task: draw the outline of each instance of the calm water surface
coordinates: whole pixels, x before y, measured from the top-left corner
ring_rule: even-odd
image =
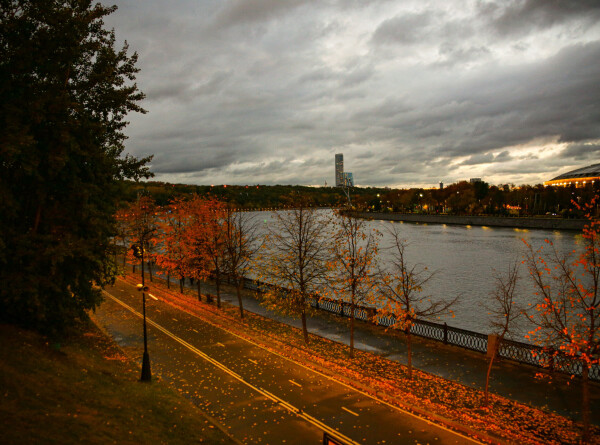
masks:
[[[383,249],[390,244],[391,237],[387,231],[394,225],[399,228],[402,237],[408,244],[406,251],[408,264],[420,263],[431,271],[435,271],[435,275],[423,291],[433,299],[450,298],[460,294],[460,299],[454,310],[455,317],[442,317],[439,321],[446,321],[449,325],[485,333],[490,332],[488,311],[484,305],[490,303],[490,295],[495,287],[493,275],[494,270],[504,274],[510,263],[516,260],[523,261],[526,246],[524,240],[535,248],[545,245],[544,239],[552,241],[559,252],[568,252],[582,249],[583,239],[580,233],[568,231],[534,230],[451,225],[423,224],[383,221],[368,221],[367,226],[378,230],[383,234],[380,242],[381,252],[380,259],[384,264],[389,254]],[[521,276],[518,288],[517,302],[524,305],[533,301],[534,290],[525,265],[520,265]],[[255,217],[260,219],[265,229],[273,223],[273,214],[269,212],[256,212]],[[516,339],[520,340],[529,328],[524,319],[518,326]]]

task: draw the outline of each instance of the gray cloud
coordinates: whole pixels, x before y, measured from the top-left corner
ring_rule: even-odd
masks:
[[[344,152],[347,170],[353,172],[358,185],[428,184],[488,175],[491,182],[540,181],[556,174],[556,169],[594,160],[600,135],[600,29],[595,2],[553,2],[517,1],[468,4],[448,0],[442,8],[415,0],[370,2],[334,0],[312,1],[249,0],[184,0],[171,4],[163,0],[117,0],[119,10],[106,22],[140,54],[139,86],[146,92],[148,115],[132,115],[127,150],[139,156],[155,153],[152,167],[158,178],[201,183],[283,183],[320,184],[333,182],[333,153]],[[539,156],[527,147],[541,145]],[[559,153],[558,143],[569,144],[564,151]]]
[[[560,154],[560,158],[574,159],[582,161],[598,161],[600,157],[600,142],[586,144],[576,143],[569,144]]]
[[[428,29],[432,22],[433,18],[433,14],[429,11],[424,12],[410,13],[394,17],[386,20],[381,23],[373,34],[372,39],[373,43],[380,44],[412,43],[427,40],[427,35]]]
[[[223,8],[217,15],[215,21],[215,26],[222,27],[235,26],[240,24],[244,24],[268,21],[274,19],[283,15],[292,13],[295,9],[302,5],[310,2],[310,0],[288,0],[284,1],[276,0],[232,0],[234,1],[223,2]]]
[[[504,2],[483,3],[480,7],[481,15],[489,17],[494,28],[501,34],[518,34],[529,33],[537,29],[551,27],[573,19],[581,19],[584,24],[591,25],[600,18],[600,4],[595,0],[559,1],[535,0],[515,0]]]

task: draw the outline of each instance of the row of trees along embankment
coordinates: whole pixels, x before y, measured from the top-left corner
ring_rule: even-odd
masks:
[[[344,212],[335,212],[330,218],[300,195],[287,196],[288,210],[274,213],[274,222],[266,228],[259,226],[252,214],[238,211],[219,200],[192,195],[187,199],[175,198],[166,206],[158,207],[150,196],[142,196],[116,214],[121,228],[114,242],[126,246],[135,243],[144,247],[151,271],[153,263],[158,264],[170,283],[170,277],[179,278],[181,291],[185,277],[195,278],[201,300],[200,282],[210,277],[216,281],[216,305],[220,307],[221,282],[226,275],[236,283],[240,317],[245,317],[241,292],[245,277],[250,273],[270,286],[261,297],[267,307],[301,319],[305,342],[309,341],[306,319],[312,309],[310,298],[335,298],[346,301],[350,308],[350,357],[354,352],[355,309],[359,304],[377,307],[377,315],[394,318],[393,329],[400,329],[406,334],[408,354],[408,376],[412,379],[411,326],[417,319],[429,319],[452,313],[452,307],[458,297],[445,300],[433,298],[424,291],[435,274],[423,266],[411,264],[406,255],[406,242],[394,226],[390,231],[392,245],[380,246],[380,232],[368,229],[365,220],[353,218]],[[490,359],[488,382],[498,345],[510,333],[516,317],[526,317],[532,324],[529,340],[581,361],[583,365],[582,411],[586,434],[589,430],[589,368],[599,363],[600,341],[600,261],[598,257],[600,226],[593,216],[597,203],[594,199],[586,205],[573,204],[589,219],[583,235],[587,243],[585,251],[575,258],[572,253],[562,257],[552,246],[529,246],[524,264],[537,292],[528,301],[535,301],[527,307],[518,307],[514,300],[515,284],[521,277],[521,264],[515,263],[503,274],[495,275],[496,290],[488,302],[491,323],[499,340]],[[392,260],[383,264],[377,260],[380,249],[389,249]],[[128,260],[134,264],[140,261],[128,250]]]
[[[513,216],[547,216],[555,218],[583,218],[583,213],[574,203],[588,203],[596,194],[600,193],[600,182],[589,183],[582,187],[545,187],[541,185],[490,185],[485,182],[472,183],[463,181],[448,185],[441,189],[425,189],[421,188],[397,189],[366,187],[354,187],[349,190],[352,204],[361,209],[372,212],[464,215]],[[129,202],[136,201],[138,193],[143,191],[153,197],[157,204],[166,205],[174,198],[197,194],[203,197],[211,197],[224,201],[237,208],[252,210],[281,208],[286,205],[285,197],[293,193],[304,197],[314,205],[320,207],[335,207],[346,203],[347,199],[341,187],[314,187],[283,185],[216,185],[212,186],[173,184],[158,182],[149,182],[139,183],[128,181],[124,183],[126,191],[125,199]]]

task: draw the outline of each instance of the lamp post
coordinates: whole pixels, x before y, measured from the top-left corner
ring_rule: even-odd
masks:
[[[141,267],[142,283],[137,285],[137,289],[142,292],[143,314],[143,325],[144,347],[141,376],[140,380],[144,382],[151,382],[151,372],[149,356],[147,346],[147,338],[146,315],[146,301],[145,292],[149,289],[145,286],[144,273],[144,266],[143,243],[141,246],[137,245],[132,245],[133,252],[135,256],[141,259]]]

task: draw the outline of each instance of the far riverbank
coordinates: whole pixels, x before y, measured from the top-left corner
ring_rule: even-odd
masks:
[[[588,221],[584,219],[576,219],[516,217],[480,216],[456,215],[422,214],[414,213],[393,213],[371,212],[358,212],[353,214],[360,218],[380,220],[399,221],[418,223],[464,225],[532,229],[565,230],[581,231]]]

